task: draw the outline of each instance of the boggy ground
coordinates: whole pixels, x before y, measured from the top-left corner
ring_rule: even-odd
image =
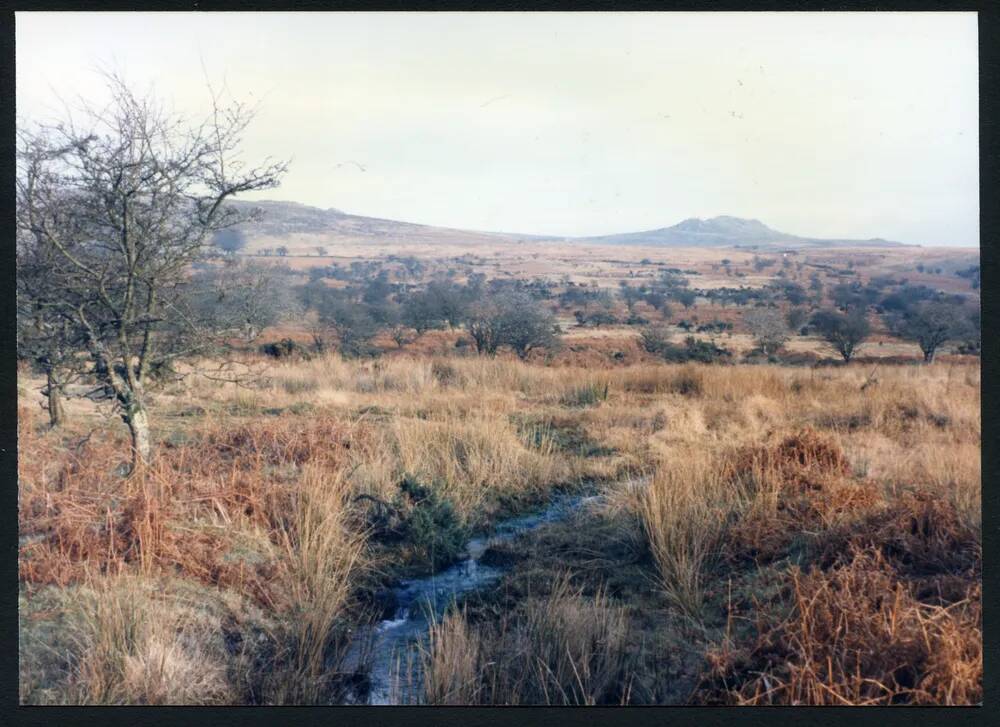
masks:
[[[157,458],[146,472],[125,479],[115,469],[128,458],[121,426],[100,410],[75,400],[65,429],[47,432],[25,378],[19,421],[21,700],[30,703],[332,703],[364,692],[364,670],[346,666],[347,647],[358,625],[383,617],[380,594],[395,577],[429,571],[453,559],[467,535],[566,490],[601,486],[607,495],[564,523],[552,524],[486,555],[511,567],[497,587],[474,595],[437,623],[420,654],[420,700],[441,703],[972,703],[982,699],[979,364],[822,368],[640,364],[613,369],[554,367],[503,360],[401,357],[379,362],[348,362],[334,356],[274,364],[249,387],[192,376],[162,392],[156,405]],[[641,474],[650,478],[646,486],[621,484]]]

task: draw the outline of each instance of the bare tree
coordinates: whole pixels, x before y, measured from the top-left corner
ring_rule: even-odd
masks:
[[[476,302],[470,309],[466,322],[467,329],[474,342],[477,352],[481,355],[495,356],[496,352],[503,341],[502,307],[500,301],[491,297]]]
[[[630,315],[633,314],[635,303],[642,299],[644,291],[637,287],[633,287],[623,280],[619,282],[619,288],[621,297],[625,304]]]
[[[416,331],[418,337],[428,330],[440,327],[444,325],[443,314],[434,296],[425,291],[417,291],[405,297],[401,304],[401,311],[402,322]]]
[[[509,346],[523,361],[534,349],[554,347],[558,341],[558,326],[551,312],[541,307],[531,296],[524,293],[501,294],[486,296],[471,307],[467,316],[466,326],[476,346],[478,353],[494,356],[500,346]]]
[[[216,232],[213,237],[213,244],[218,248],[224,252],[231,255],[237,253],[246,246],[246,238],[243,232],[236,228],[226,228]]]
[[[528,294],[516,294],[506,298],[504,308],[502,342],[510,347],[520,359],[524,360],[536,349],[554,349],[558,343],[559,328],[554,315],[548,309],[543,307]]]
[[[834,310],[822,311],[813,316],[812,324],[823,339],[832,346],[845,362],[849,362],[862,342],[871,334],[871,328],[863,308],[855,308],[846,313],[842,313]]]
[[[46,398],[50,425],[54,429],[65,421],[63,401],[66,386],[81,373],[81,358],[77,355],[81,342],[77,328],[59,305],[60,296],[49,273],[50,263],[47,257],[48,250],[33,244],[32,238],[18,230],[16,249],[16,323],[17,351],[19,359],[28,361],[36,372],[45,374],[46,382],[41,391]]]
[[[254,113],[239,102],[224,106],[213,92],[209,118],[195,124],[164,112],[152,98],[136,96],[118,76],[107,77],[111,102],[104,111],[85,108],[82,128],[71,116],[61,123],[18,132],[17,219],[19,233],[45,254],[54,297],[49,303],[71,325],[93,367],[92,373],[114,400],[131,436],[133,470],[151,457],[147,384],[179,358],[203,352],[209,342],[189,301],[189,270],[204,254],[214,233],[246,220],[248,216],[225,202],[236,194],[275,187],[286,165],[268,161],[257,167],[246,166],[238,157],[242,135]]]
[[[657,354],[670,344],[671,335],[666,326],[660,325],[651,325],[643,328],[640,334],[640,343],[645,351],[650,353]]]
[[[791,330],[796,331],[800,330],[806,323],[809,317],[808,308],[797,306],[789,309],[786,313],[785,320]]]
[[[961,338],[969,333],[970,327],[967,311],[961,306],[941,301],[922,301],[912,306],[900,314],[889,319],[889,325],[892,332],[900,337],[917,343],[923,353],[924,363],[933,363],[937,350],[947,341]]]
[[[208,270],[195,277],[193,281],[196,292],[195,298],[199,312],[205,319],[212,320],[217,331],[237,330],[247,343],[254,341],[265,327],[275,324],[301,311],[295,296],[290,271],[285,267],[247,261],[227,261],[220,267]]]
[[[341,354],[347,357],[359,357],[377,354],[377,349],[372,345],[372,340],[380,331],[380,324],[374,315],[372,306],[338,297],[328,297],[319,308],[319,323],[336,330]]]
[[[398,348],[402,348],[409,340],[409,331],[408,327],[402,324],[394,324],[390,330],[391,337],[396,344]]]
[[[743,317],[744,322],[754,338],[756,343],[765,355],[770,355],[776,352],[789,339],[789,332],[784,318],[777,309],[759,308],[746,312]]]

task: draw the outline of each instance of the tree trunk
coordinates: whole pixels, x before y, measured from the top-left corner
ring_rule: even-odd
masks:
[[[924,357],[924,362],[928,364],[933,363],[936,351],[936,347],[931,347],[923,351]]]
[[[55,428],[61,425],[65,419],[65,412],[62,400],[62,396],[61,387],[51,370],[47,372],[47,387],[46,392],[50,422],[50,427]]]
[[[133,473],[142,466],[149,463],[151,456],[151,442],[148,415],[145,409],[140,405],[134,405],[129,413],[123,416],[130,432],[132,449],[131,469]]]

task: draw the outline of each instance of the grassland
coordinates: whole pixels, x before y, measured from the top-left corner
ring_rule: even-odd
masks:
[[[430,571],[453,558],[464,537],[564,492],[598,489],[606,495],[571,518],[492,550],[510,569],[497,586],[474,594],[439,621],[412,656],[421,701],[439,703],[970,704],[982,699],[980,460],[980,379],[978,359],[948,357],[933,365],[859,364],[836,367],[668,365],[636,356],[617,365],[492,359],[407,350],[372,361],[345,361],[335,354],[281,362],[247,358],[259,375],[240,386],[193,374],[161,391],[155,405],[156,458],[147,469],[127,479],[119,474],[128,446],[119,422],[101,406],[72,398],[66,426],[49,432],[34,394],[40,384],[22,371],[19,405],[20,691],[24,703],[261,704],[349,702],[365,692],[365,669],[348,658],[353,633],[385,615],[381,595],[396,578]]]

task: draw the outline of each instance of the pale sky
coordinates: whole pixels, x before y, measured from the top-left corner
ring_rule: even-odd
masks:
[[[203,114],[208,98],[204,73],[242,99],[263,100],[257,119],[244,140],[248,159],[272,156],[293,160],[281,187],[257,197],[295,201],[364,215],[470,229],[558,235],[594,235],[666,227],[688,217],[727,215],[756,218],[784,232],[817,237],[878,237],[928,245],[979,245],[977,17],[972,13],[16,13],[18,119],[53,119],[61,113],[58,97],[100,99],[103,86],[97,68],[118,69],[139,89],[151,88],[176,109]]]

